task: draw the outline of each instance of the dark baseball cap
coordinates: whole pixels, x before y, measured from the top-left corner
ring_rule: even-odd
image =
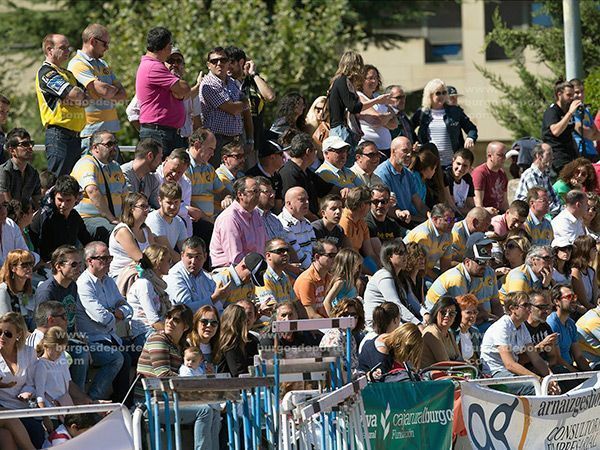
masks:
[[[494,241],[486,237],[484,233],[478,232],[471,234],[467,241],[465,252],[465,257],[474,261],[479,262],[490,261],[492,257],[490,245],[492,245]]]
[[[265,138],[263,143],[261,147],[258,151],[258,157],[260,158],[269,156],[275,154],[283,153],[285,151],[282,147],[278,142],[278,138],[279,136],[275,133],[268,130],[265,134]]]
[[[248,269],[251,273],[251,277],[252,283],[256,286],[264,286],[264,274],[268,267],[268,266],[263,256],[257,253],[253,252],[246,255],[244,259],[244,263]]]

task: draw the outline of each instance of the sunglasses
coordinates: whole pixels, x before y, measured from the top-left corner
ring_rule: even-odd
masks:
[[[522,303],[524,304],[520,304],[517,306],[525,309],[531,309],[533,305],[531,304],[533,303]]]
[[[219,323],[217,320],[212,319],[203,319],[205,318],[199,320],[199,322],[204,326],[208,326],[217,327]]]
[[[18,264],[17,265],[17,266],[23,269],[30,269],[34,267],[34,262],[23,262]]]
[[[245,154],[241,153],[243,154],[233,154],[227,155],[225,156],[231,157],[238,160],[244,159],[245,155]]]
[[[88,259],[95,260],[99,260],[103,262],[110,262],[113,260],[113,256],[107,255],[109,256],[93,256]]]
[[[548,311],[552,310],[552,306],[550,305],[538,305],[532,304],[532,306],[541,311]]]
[[[445,90],[443,91],[436,91],[435,94],[436,96],[440,96],[447,95],[448,92]]]
[[[384,204],[388,204],[390,200],[389,198],[385,199],[377,199],[371,200],[371,204],[375,205]]]
[[[455,310],[442,310],[438,313],[443,317],[456,317],[457,313],[457,311]]]
[[[572,300],[577,300],[577,295],[573,293],[571,294],[562,295],[561,298],[562,299],[571,301]]]
[[[14,335],[13,334],[11,331],[7,330],[0,330],[0,336],[2,335],[7,338],[10,339],[12,339]]]
[[[287,247],[280,247],[282,248],[278,248],[267,251],[270,253],[274,253],[279,255],[286,254],[289,252],[289,248]]]
[[[63,262],[62,265],[66,265],[72,268],[76,268],[80,266],[81,264],[81,262],[75,261],[71,262]]]
[[[215,65],[219,63],[225,63],[229,62],[229,58],[225,57],[222,57],[218,58],[213,58],[208,60],[211,64]]]
[[[379,159],[380,157],[380,156],[379,152],[375,152],[371,153],[362,153],[358,154],[369,158],[370,159]]]
[[[536,258],[544,260],[545,262],[549,262],[553,260],[554,258],[554,257],[550,255],[545,255],[547,256],[535,256]]]
[[[505,246],[505,249],[510,250],[518,249],[521,250],[520,246],[513,241],[509,241]]]
[[[33,147],[35,144],[36,143],[32,140],[28,140],[30,141],[22,141],[17,143],[17,147],[21,147],[28,148]]]

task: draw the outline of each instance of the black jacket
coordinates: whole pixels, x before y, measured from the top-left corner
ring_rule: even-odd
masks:
[[[462,130],[472,139],[476,142],[478,137],[477,128],[470,120],[461,107],[452,105],[445,105],[444,108],[445,109],[444,120],[451,143],[453,152],[457,151],[464,146],[464,140],[462,134]],[[432,115],[430,110],[425,111],[419,108],[413,115],[411,120],[413,129],[418,129],[417,135],[420,143],[423,144],[430,142],[430,138],[429,125],[432,120]]]

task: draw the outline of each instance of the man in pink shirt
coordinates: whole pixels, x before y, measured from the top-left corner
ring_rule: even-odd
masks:
[[[475,196],[474,198],[475,206],[484,207],[493,215],[503,212],[508,208],[507,191],[508,179],[502,167],[505,161],[506,147],[504,144],[498,141],[493,141],[488,144],[486,151],[487,155],[486,162],[475,168],[472,173],[472,177],[475,191]]]
[[[511,203],[509,208],[504,214],[498,215],[492,218],[491,223],[494,232],[489,233],[488,237],[495,239],[501,240],[505,239],[509,231],[522,228],[528,217],[529,211],[529,206],[524,200],[516,200]]]
[[[239,263],[249,252],[255,252],[264,255],[265,245],[267,238],[265,226],[259,212],[255,209],[258,204],[259,196],[259,187],[257,181],[250,177],[242,177],[234,182],[233,186],[235,201],[220,214],[215,221],[213,233],[210,245],[210,255],[213,268],[223,267]]]
[[[151,138],[161,143],[163,150],[163,157],[166,158],[174,148],[177,141],[178,129],[184,125],[185,119],[185,110],[183,99],[189,97],[191,90],[189,84],[169,71],[165,64],[172,52],[172,34],[167,28],[157,27],[150,30],[147,35],[147,53],[141,58],[136,77],[136,95],[139,101],[140,111],[139,119],[140,125],[140,139]]]

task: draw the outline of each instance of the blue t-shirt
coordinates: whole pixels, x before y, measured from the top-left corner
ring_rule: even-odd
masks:
[[[555,311],[547,319],[547,323],[549,324],[553,331],[559,333],[558,344],[562,358],[566,361],[572,364],[573,360],[570,351],[572,344],[577,342],[578,338],[576,323],[572,318],[568,318],[565,324],[563,325]]]

